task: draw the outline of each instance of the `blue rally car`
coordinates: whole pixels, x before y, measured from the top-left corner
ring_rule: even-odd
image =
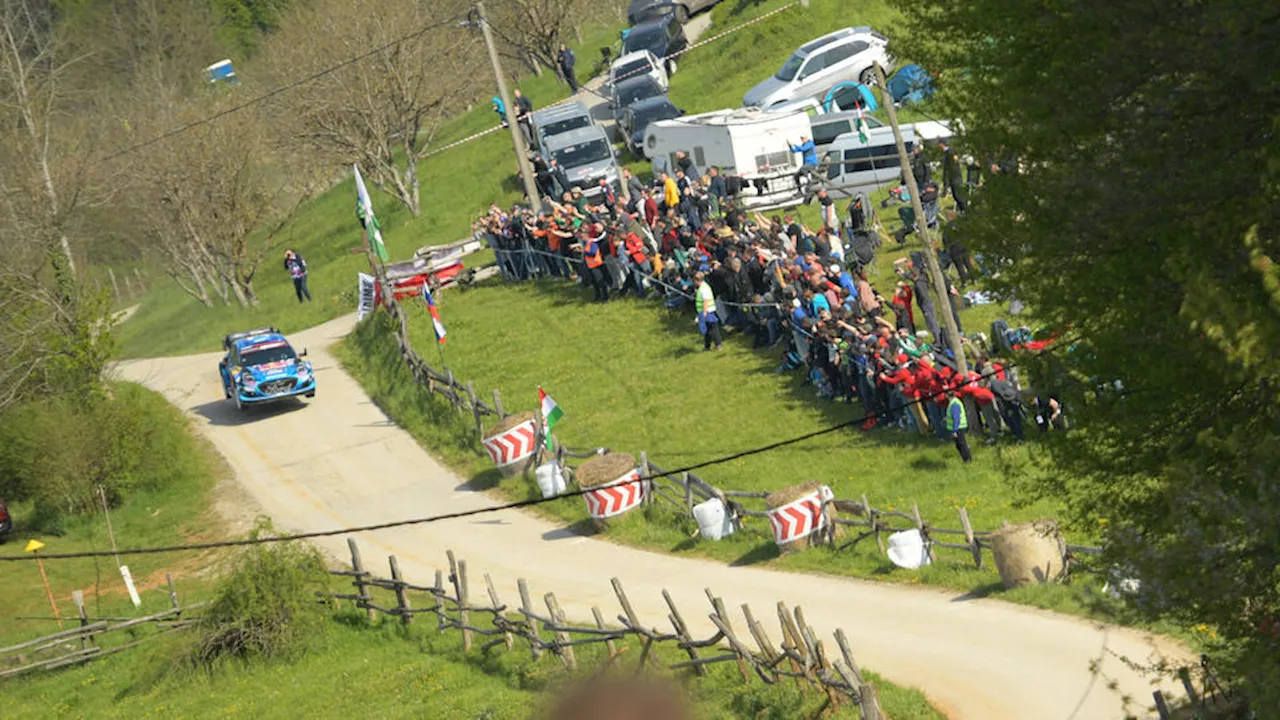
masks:
[[[225,396],[234,401],[239,410],[248,405],[264,403],[297,396],[315,397],[316,385],[311,363],[301,358],[306,356],[306,350],[299,354],[276,328],[271,327],[230,334],[224,337],[223,344],[226,354],[218,365]]]

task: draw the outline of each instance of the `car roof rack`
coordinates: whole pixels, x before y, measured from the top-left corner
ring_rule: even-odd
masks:
[[[223,346],[225,350],[230,350],[232,343],[237,340],[249,337],[271,333],[281,333],[278,329],[273,326],[266,327],[232,333],[225,336],[223,342]]]

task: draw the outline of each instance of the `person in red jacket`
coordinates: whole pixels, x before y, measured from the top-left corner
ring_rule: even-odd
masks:
[[[628,281],[632,284],[637,298],[643,298],[645,290],[644,285],[645,279],[652,271],[652,267],[646,253],[642,239],[633,231],[628,231],[624,238],[623,247],[625,262],[630,271]]]
[[[997,442],[1000,425],[999,420],[995,407],[995,396],[991,389],[986,386],[987,380],[977,372],[971,371],[965,376],[966,383],[958,391],[958,395],[966,405],[966,410],[972,418],[979,419],[988,436],[984,444],[992,445]]]

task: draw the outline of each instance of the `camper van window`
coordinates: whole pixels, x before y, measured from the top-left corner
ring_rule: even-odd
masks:
[[[591,121],[590,117],[586,115],[572,117],[545,125],[542,130],[543,137],[549,137],[587,126]]]
[[[789,58],[775,76],[778,79],[784,81],[790,81],[794,79],[798,71],[806,58],[806,56],[796,53]]]
[[[694,162],[699,167],[706,167],[706,163],[704,149],[702,146],[695,146],[693,150],[694,152]]]
[[[792,162],[792,153],[788,150],[784,150],[778,152],[763,154],[756,156],[756,165],[758,171],[765,171],[776,168],[783,168],[791,166]]]
[[[822,146],[831,144],[837,136],[851,131],[851,122],[848,120],[837,121],[824,123],[814,123],[811,125],[813,133],[812,139],[816,145]]]
[[[598,139],[566,147],[553,152],[554,157],[563,168],[571,168],[603,161],[613,156],[610,145],[604,139]]]

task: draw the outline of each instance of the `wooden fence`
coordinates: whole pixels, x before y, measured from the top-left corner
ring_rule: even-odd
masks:
[[[983,567],[983,550],[991,551],[991,530],[974,530],[964,507],[957,511],[958,527],[948,528],[932,524],[921,517],[917,504],[913,504],[910,512],[872,507],[865,493],[856,499],[835,499],[824,502],[834,511],[834,523],[828,524],[820,541],[835,546],[837,527],[861,529],[852,538],[837,546],[841,550],[855,547],[865,539],[873,539],[881,554],[886,553],[885,536],[899,531],[917,529],[927,544],[931,559],[935,559],[935,548],[968,551],[976,568]],[[414,349],[410,340],[407,315],[399,305],[376,263],[375,270],[388,313],[394,324],[394,332],[401,357],[417,382],[429,391],[444,396],[458,412],[471,414],[478,440],[484,433],[484,417],[489,416],[499,419],[507,416],[499,390],[493,389],[491,405],[477,398],[473,382],[461,382],[449,371],[442,372],[429,366]],[[646,453],[641,453],[641,470],[646,479],[655,481],[655,492],[648,497],[651,502],[662,500],[691,515],[694,503],[719,498],[731,514],[735,528],[741,528],[746,521],[769,518],[766,510],[746,507],[747,502],[761,502],[770,493],[721,489],[690,473],[670,474],[647,459]],[[1100,555],[1102,548],[1080,545],[1067,545],[1068,561],[1080,555]],[[569,456],[588,457],[596,453],[566,453],[561,450],[556,458],[562,462]],[[542,460],[541,426],[539,422],[538,460]]]
[[[707,638],[695,638],[682,612],[665,588],[662,593],[671,626],[669,632],[644,626],[618,577],[610,581],[621,610],[613,625],[598,607],[592,607],[592,624],[576,624],[568,619],[554,592],[542,596],[545,612],[536,608],[526,580],[518,579],[519,608],[504,604],[489,574],[483,574],[484,589],[473,588],[466,561],[448,553],[449,574],[437,570],[432,586],[414,584],[403,579],[395,555],[388,558],[390,578],[378,577],[366,569],[356,540],[348,538],[352,570],[332,570],[332,574],[352,579],[353,593],[330,593],[328,597],[351,601],[373,620],[380,612],[410,626],[420,614],[434,617],[437,630],[461,632],[464,651],[514,650],[517,644],[526,645],[534,660],[553,655],[570,672],[578,669],[575,647],[602,643],[609,653],[606,667],[620,664],[626,639],[633,639],[642,647],[634,668],[637,673],[648,668],[705,676],[710,664],[734,663],[744,682],[754,677],[769,685],[793,679],[803,688],[825,694],[824,707],[856,706],[865,720],[883,720],[876,688],[864,678],[842,630],[834,632],[834,647],[819,637],[805,619],[803,608],[777,604],[781,643],[776,644],[748,605],[741,605],[743,636],[738,633],[722,599],[707,588],[708,616],[717,631]],[[659,646],[675,647],[689,659],[664,665],[653,654]],[[373,600],[371,589],[381,589],[394,595],[394,606],[381,606]]]
[[[98,659],[135,647],[155,638],[189,627],[199,619],[182,616],[204,603],[180,607],[171,573],[167,575],[171,607],[165,611],[135,618],[106,618],[90,619],[87,614],[82,590],[75,590],[72,596],[78,612],[79,626],[0,649],[0,678],[16,676],[35,670],[52,670]],[[158,631],[148,634],[138,634],[143,627],[151,627]],[[113,639],[127,639],[122,644],[112,644]]]

